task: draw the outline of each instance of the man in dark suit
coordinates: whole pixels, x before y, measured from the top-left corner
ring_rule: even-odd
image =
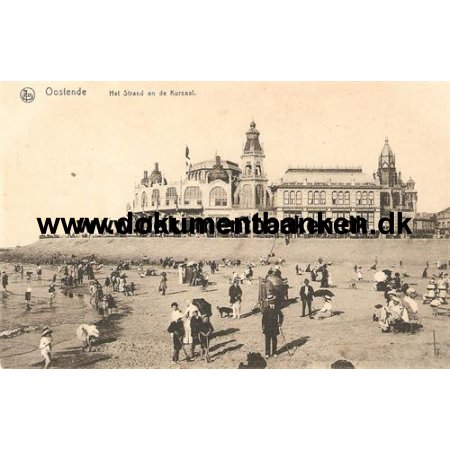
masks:
[[[308,314],[311,319],[313,318],[311,315],[311,307],[313,299],[314,292],[313,288],[309,285],[309,281],[310,280],[306,279],[304,280],[304,284],[300,289],[300,298],[302,302],[302,316],[300,317],[305,317],[306,306],[308,306]]]
[[[235,279],[229,289],[230,304],[231,304],[233,312],[233,318],[240,318],[241,308],[242,295],[242,291],[239,285],[239,279]]]
[[[269,303],[269,307],[264,310],[262,316],[262,331],[265,336],[265,357],[268,358],[271,356],[277,357],[277,337],[279,333],[279,329],[282,325],[284,317],[281,311],[275,308],[275,296],[269,295],[268,299]]]

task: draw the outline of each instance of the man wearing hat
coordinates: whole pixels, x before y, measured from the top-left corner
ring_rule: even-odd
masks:
[[[45,363],[44,369],[47,369],[51,361],[52,339],[52,331],[49,327],[45,327],[43,330],[41,337],[39,348],[42,356],[43,356]]]
[[[233,312],[233,318],[240,318],[241,312],[242,290],[240,286],[239,285],[239,279],[234,279],[232,284],[229,289],[230,304],[231,304]]]
[[[304,285],[300,288],[300,298],[302,302],[302,317],[305,317],[306,307],[307,305],[308,307],[308,314],[310,318],[312,318],[311,313],[311,307],[313,299],[314,292],[313,288],[309,285],[309,279],[305,279],[304,281]]]
[[[282,325],[284,317],[281,311],[277,308],[275,306],[276,299],[274,295],[270,294],[267,298],[269,303],[269,307],[264,310],[262,316],[262,331],[265,336],[265,357],[268,358],[271,356],[277,356],[277,337],[279,333],[279,330]]]

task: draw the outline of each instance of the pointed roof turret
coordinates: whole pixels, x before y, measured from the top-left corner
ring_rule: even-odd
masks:
[[[394,153],[390,147],[388,138],[386,136],[385,140],[385,144],[380,154],[379,161],[379,167],[380,169],[387,168],[395,168],[395,157]]]
[[[254,154],[252,153],[262,154],[263,150],[261,146],[259,141],[259,137],[260,133],[256,128],[256,123],[252,120],[250,127],[246,133],[247,139],[243,150],[244,154]]]

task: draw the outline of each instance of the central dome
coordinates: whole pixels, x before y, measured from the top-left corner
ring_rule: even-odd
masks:
[[[157,162],[155,163],[155,167],[151,174],[149,178],[151,184],[161,184],[162,182],[162,175],[160,171],[159,170],[159,166]]]
[[[208,174],[208,182],[210,183],[214,181],[219,180],[223,181],[226,183],[230,182],[229,181],[229,176],[225,169],[223,167],[221,163],[220,156],[216,156],[216,160],[215,164],[212,169]]]

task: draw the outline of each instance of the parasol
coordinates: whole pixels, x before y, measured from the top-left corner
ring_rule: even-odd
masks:
[[[387,274],[383,271],[379,271],[374,274],[374,280],[377,282],[382,282],[386,281],[387,277]]]
[[[186,262],[186,266],[192,266],[198,264],[194,261],[189,261],[187,264]]]
[[[330,290],[324,289],[320,289],[314,292],[314,294],[315,297],[321,297],[328,296],[332,297],[335,295]]]
[[[382,272],[386,274],[389,277],[391,277],[392,273],[392,270],[388,269],[383,269]]]
[[[212,316],[212,311],[211,304],[206,301],[206,300],[202,298],[192,299],[192,304],[196,306],[198,309],[201,315],[202,315],[206,314],[208,317]]]

